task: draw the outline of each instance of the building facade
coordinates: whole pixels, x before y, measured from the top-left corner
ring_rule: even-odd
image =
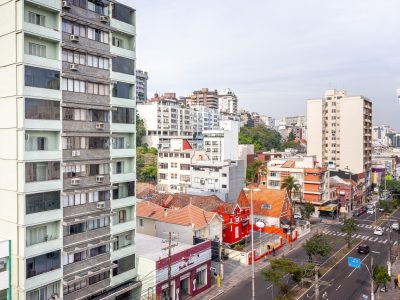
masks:
[[[0,238],[0,299],[11,300],[11,275],[12,277],[11,270],[11,240],[5,240]],[[47,298],[51,297],[51,293],[48,297]]]
[[[201,90],[195,91],[189,96],[186,99],[186,105],[190,107],[191,106],[204,106],[213,109],[219,109],[219,99],[217,90],[210,90],[207,88],[202,88]]]
[[[230,114],[235,114],[235,116],[238,112],[238,99],[236,95],[232,90],[228,89],[224,89],[219,92],[218,98],[219,96],[219,110],[221,113]]]
[[[0,8],[4,23],[0,30],[0,44],[4,50],[0,62],[0,77],[3,83],[0,88],[1,107],[0,120],[0,137],[9,142],[0,149],[0,167],[1,172],[0,197],[7,200],[0,213],[0,235],[11,240],[12,299],[86,299],[107,294],[111,300],[116,297],[129,299],[133,289],[140,284],[136,282],[135,251],[134,245],[135,225],[135,154],[135,10],[113,1],[60,1],[26,0],[3,3]]]
[[[378,126],[373,126],[372,131],[372,145],[375,147],[384,147],[386,148],[392,145],[392,141],[391,136],[395,134],[394,130],[389,126],[387,125],[382,125]]]
[[[307,107],[307,151],[308,155],[316,155],[317,161],[328,167],[335,168],[344,168],[348,167],[350,171],[354,173],[369,172],[371,166],[372,142],[372,102],[363,96],[348,96],[346,91],[326,90],[324,99],[308,100]]]
[[[136,101],[139,102],[145,102],[147,99],[147,82],[149,78],[148,76],[148,72],[140,70],[136,70]]]

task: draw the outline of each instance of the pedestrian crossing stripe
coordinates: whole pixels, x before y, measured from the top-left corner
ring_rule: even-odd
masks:
[[[361,239],[364,241],[376,242],[384,244],[385,244],[389,241],[387,239],[383,240],[376,236],[372,236],[357,234],[353,234],[352,233],[351,238]],[[337,236],[342,237],[346,236],[346,233],[333,231],[324,231],[324,234],[332,236]],[[394,245],[395,245],[399,242],[395,241],[391,243]]]

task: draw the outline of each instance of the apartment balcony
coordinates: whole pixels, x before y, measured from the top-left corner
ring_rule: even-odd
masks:
[[[111,46],[110,49],[111,53],[117,56],[127,57],[128,58],[135,58],[136,54],[135,51],[119,47],[113,46]]]
[[[63,266],[63,271],[64,277],[71,275],[74,273],[84,270],[92,268],[96,265],[110,261],[110,252],[102,254],[101,254],[94,257],[89,257],[88,259]]]
[[[92,104],[105,106],[109,106],[110,96],[102,95],[97,95],[84,93],[80,93],[67,91],[62,91],[62,97],[63,101],[70,102],[74,103],[74,104],[78,103],[86,105],[90,105]]]
[[[64,161],[77,160],[90,160],[105,159],[109,159],[110,155],[110,150],[108,149],[83,149],[79,150],[62,150],[63,155],[63,159]]]
[[[132,181],[136,180],[136,172],[130,172],[130,173],[112,174],[111,175],[111,182],[121,182]]]
[[[92,81],[101,80],[108,82],[109,82],[110,73],[111,72],[107,69],[96,68],[92,67],[78,64],[78,65],[75,64],[78,70],[74,71],[70,71],[70,67],[72,63],[66,62],[62,62],[62,67],[63,73],[65,73],[68,78],[71,78],[83,80],[89,80],[91,79]]]
[[[83,52],[87,52],[95,54],[104,55],[108,57],[110,55],[109,51],[110,47],[108,43],[104,43],[89,39],[85,37],[79,36],[79,41],[75,42],[70,41],[70,36],[71,34],[64,32],[62,34],[62,41],[63,41],[62,45],[63,47],[68,49],[85,50],[87,50]]]
[[[32,119],[24,119],[23,123],[23,127],[27,130],[39,130],[37,131],[44,130],[61,131],[62,129],[62,121],[58,120],[52,120]]]
[[[111,277],[111,286],[116,286],[133,279],[136,277],[137,277],[137,269],[135,268],[121,274],[114,276]]]
[[[61,61],[54,59],[40,57],[27,54],[24,54],[23,61],[27,64],[43,68],[56,69],[60,70],[62,66]]]
[[[104,204],[104,208],[98,208],[98,204],[99,202],[88,203],[81,205],[65,207],[63,209],[63,218],[67,218],[83,214],[98,213],[110,212],[110,206],[111,208],[110,200],[106,201],[99,201]]]
[[[110,126],[109,122],[97,122],[83,121],[67,120],[63,120],[63,131],[82,132],[80,131],[91,132],[98,132],[101,136],[110,131]]]
[[[119,199],[113,199],[111,202],[111,208],[113,209],[117,209],[122,207],[133,206],[131,205],[136,205],[136,197],[134,196],[130,196],[132,197],[127,197]]]
[[[27,226],[36,224],[41,223],[47,223],[55,221],[60,220],[63,218],[63,211],[60,207],[60,209],[56,209],[38,212],[25,215],[24,220],[24,225]]]
[[[113,224],[111,227],[111,234],[113,234],[114,235],[119,233],[128,231],[133,230],[136,228],[136,219],[133,219],[126,222],[118,224]]]
[[[84,232],[77,234],[66,236],[64,236],[63,241],[63,243],[64,247],[71,246],[75,244],[81,244],[89,241],[94,239],[98,239],[102,237],[110,236],[110,227],[103,227],[97,229]]]
[[[36,161],[55,160],[61,160],[62,158],[62,152],[57,150],[58,151],[25,151],[24,153],[23,160],[30,161]]]
[[[118,31],[124,32],[130,34],[134,34],[136,33],[135,26],[118,20],[113,18],[110,19],[110,24],[112,28],[117,30]]]
[[[62,37],[61,32],[60,30],[42,26],[34,24],[28,22],[24,22],[23,25],[23,29],[24,31],[34,35],[43,37],[43,38],[55,40],[60,41]]]
[[[136,100],[134,99],[130,99],[114,97],[111,97],[110,102],[111,105],[114,106],[124,107],[135,108],[136,106]]]
[[[125,247],[119,248],[121,249],[113,250],[111,253],[111,261],[113,261],[121,259],[121,258],[135,254],[136,248],[134,244]]]
[[[92,285],[88,285],[88,286],[82,289],[80,289],[72,293],[66,295],[64,294],[62,299],[65,300],[71,300],[84,299],[88,296],[97,293],[106,289],[110,286],[110,279],[107,279]]]
[[[135,84],[136,80],[136,79],[135,75],[123,73],[111,71],[110,74],[110,79],[113,81],[120,81],[132,84]]]
[[[59,90],[40,88],[27,86],[23,86],[23,95],[26,97],[33,98],[46,99],[50,99],[61,100],[62,98],[62,94],[61,90]]]
[[[59,190],[63,188],[62,180],[59,179],[57,180],[39,181],[26,183],[22,183],[23,187],[21,188],[22,192],[27,193],[31,193],[44,191],[53,190]]]
[[[57,11],[57,12],[61,10],[61,1],[57,0],[28,0],[25,2],[31,2],[29,3],[37,4],[44,7],[49,8],[49,9]]]
[[[136,124],[132,124],[118,123],[111,123],[111,128],[109,129],[113,132],[134,132],[136,129]]]
[[[25,284],[24,286],[25,290],[28,290],[40,287],[51,283],[58,280],[61,280],[63,276],[62,268],[58,268],[58,269],[47,272],[27,279],[25,280]]]
[[[47,241],[29,246],[26,246],[24,250],[24,256],[27,257],[34,257],[42,254],[48,252],[55,251],[63,248],[63,239],[59,237],[58,238],[52,239],[47,240]]]
[[[125,149],[111,149],[110,151],[111,157],[134,157],[136,154],[136,149],[134,148],[129,148]]]
[[[106,15],[99,14],[87,9],[82,8],[71,4],[71,8],[67,9],[63,9],[63,14],[66,19],[77,20],[75,19],[80,20],[86,23],[95,24],[97,29],[97,27],[104,28],[104,30],[108,31],[110,29],[108,23],[109,25],[109,21],[107,22],[102,22],[100,18],[101,16],[105,16]]]
[[[110,177],[109,173],[104,175],[100,175],[83,177],[71,178],[65,178],[63,184],[64,182],[63,188],[66,189],[74,189],[83,187],[87,187],[103,185],[109,185],[110,183]],[[99,181],[98,177],[102,177],[101,182]]]

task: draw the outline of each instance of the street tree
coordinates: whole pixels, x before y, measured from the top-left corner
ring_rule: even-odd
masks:
[[[351,244],[351,237],[354,233],[358,231],[357,223],[355,219],[354,218],[350,218],[345,220],[342,226],[341,231],[345,233],[347,235],[345,236],[347,241],[348,247],[350,250]]]
[[[285,178],[281,185],[281,189],[285,189],[291,205],[291,218],[292,224],[293,226],[294,219],[293,214],[294,216],[294,204],[293,197],[292,197],[294,193],[298,193],[301,191],[301,187],[297,180],[292,176],[289,176]]]
[[[391,278],[388,273],[387,270],[386,266],[378,265],[379,266],[375,266],[373,270],[373,279],[379,290],[379,286],[384,286],[386,290],[386,284],[391,281]]]
[[[329,255],[329,254],[332,250],[332,246],[329,242],[326,235],[320,234],[316,234],[310,238],[303,244],[303,248],[308,256],[309,258],[309,262],[313,262],[313,257],[318,256],[325,257]]]
[[[315,208],[313,204],[309,203],[305,203],[301,210],[303,216],[308,220],[313,213],[315,212]]]

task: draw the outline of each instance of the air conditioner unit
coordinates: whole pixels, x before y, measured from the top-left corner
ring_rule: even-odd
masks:
[[[97,209],[104,209],[105,207],[106,206],[104,201],[100,201],[102,202],[98,202],[97,205]]]
[[[75,185],[80,185],[80,178],[75,178],[71,179],[71,185],[77,186]]]
[[[108,23],[109,21],[109,17],[107,16],[100,16],[100,21],[104,23]]]
[[[70,70],[73,71],[78,71],[78,65],[73,63],[74,64],[70,64]]]
[[[104,129],[105,125],[104,123],[96,123],[96,129]]]
[[[71,34],[70,37],[70,41],[74,42],[78,42],[79,40],[79,36],[74,34]]]
[[[67,1],[62,1],[62,8],[69,9],[71,8],[71,4]]]
[[[104,182],[104,176],[100,175],[98,176],[96,176],[96,181],[97,183],[101,183]]]
[[[72,157],[75,157],[80,156],[80,151],[76,150],[75,150],[73,151],[72,152]]]

